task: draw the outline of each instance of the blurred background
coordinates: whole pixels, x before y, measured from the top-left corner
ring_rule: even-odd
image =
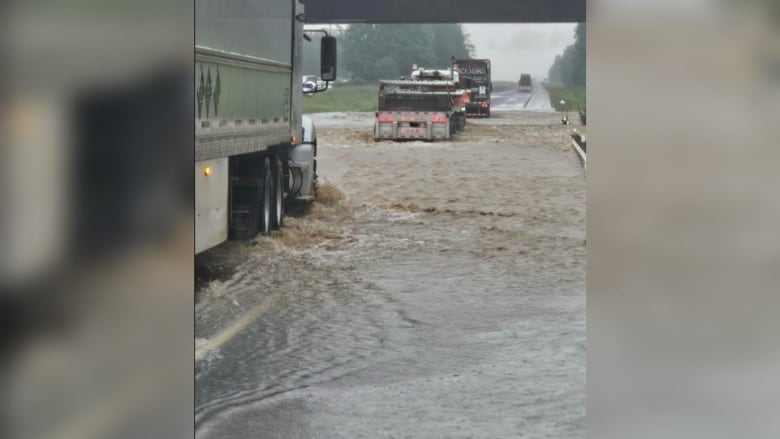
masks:
[[[3,145],[0,178],[0,317],[3,336],[0,382],[4,399],[1,424],[7,429],[7,437],[192,437],[193,273],[192,183],[193,57],[193,6],[191,2],[80,1],[68,2],[9,2],[2,6],[0,36],[3,58],[0,121]]]
[[[780,302],[780,198],[777,194],[780,151],[776,130],[780,119],[780,47],[777,1],[634,1],[588,1],[588,239],[588,394],[588,436],[596,438],[763,438],[778,437],[780,426],[776,413],[780,403],[780,357],[778,309]]]

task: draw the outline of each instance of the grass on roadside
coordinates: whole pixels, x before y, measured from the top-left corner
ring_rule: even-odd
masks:
[[[586,90],[584,86],[569,88],[555,85],[548,83],[543,83],[543,85],[549,94],[551,103],[556,111],[572,111],[576,112],[579,107],[584,111],[586,108]],[[565,107],[560,104],[561,99],[566,102]]]
[[[304,113],[334,112],[339,111],[375,111],[377,106],[378,84],[355,85],[343,84],[338,84],[329,90],[311,95],[305,95],[302,97]]]

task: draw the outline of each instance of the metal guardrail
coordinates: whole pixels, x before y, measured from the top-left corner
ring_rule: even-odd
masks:
[[[574,137],[573,135],[572,137],[572,144],[573,148],[580,158],[583,164],[584,169],[587,170],[587,157],[586,152],[577,141]]]

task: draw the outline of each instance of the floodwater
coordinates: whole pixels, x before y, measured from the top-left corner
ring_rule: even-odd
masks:
[[[537,81],[533,81],[531,92],[521,92],[517,89],[493,93],[491,97],[491,106],[494,111],[511,111],[524,110],[547,111],[553,111],[550,101],[550,96],[546,89]]]
[[[452,142],[373,142],[371,113],[337,113],[317,115],[321,182],[319,200],[288,219],[282,233],[250,243],[230,242],[196,259],[200,288],[196,296],[196,430],[199,438],[542,438],[585,438],[585,174],[570,146],[569,127],[563,127],[554,112],[495,112],[491,119],[471,120]]]

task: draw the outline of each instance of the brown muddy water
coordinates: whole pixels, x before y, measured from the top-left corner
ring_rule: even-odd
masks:
[[[446,437],[503,438],[584,438],[585,430],[585,176],[567,137],[572,127],[561,127],[556,113],[506,112],[486,120],[470,121],[453,142],[374,142],[371,137],[372,113],[336,113],[317,116],[321,184],[318,201],[288,217],[281,233],[249,243],[230,242],[196,258],[199,289],[196,293],[196,429],[200,438],[442,438]]]

